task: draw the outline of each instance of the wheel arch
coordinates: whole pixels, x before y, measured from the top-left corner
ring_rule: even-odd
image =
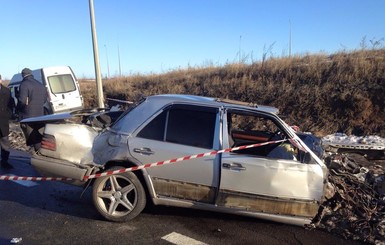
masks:
[[[155,194],[153,191],[153,187],[151,184],[150,178],[146,170],[147,169],[141,169],[139,170],[132,171],[137,177],[140,181],[146,193],[147,200],[150,200],[152,204]],[[109,169],[116,166],[127,168],[139,166],[139,165],[131,161],[125,160],[127,161],[121,161],[113,160],[115,161],[111,161],[107,162],[104,166],[104,169],[99,172],[103,172],[105,169]]]

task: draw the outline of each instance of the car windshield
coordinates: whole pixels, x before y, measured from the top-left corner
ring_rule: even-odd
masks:
[[[114,122],[110,125],[112,126],[116,124],[123,118],[131,111],[139,105],[145,101],[145,98],[141,98],[138,102],[131,104],[130,103],[128,107]]]

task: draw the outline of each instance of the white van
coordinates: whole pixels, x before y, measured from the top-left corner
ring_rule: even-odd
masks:
[[[47,102],[44,108],[45,114],[53,114],[61,112],[73,111],[74,110],[83,109],[83,99],[80,91],[78,82],[72,70],[69,66],[56,66],[54,67],[47,67],[34,70],[32,72],[35,79],[43,84],[47,88],[48,96]],[[22,77],[21,73],[17,73],[12,78],[8,86],[11,90],[12,97],[14,98],[16,104]]]

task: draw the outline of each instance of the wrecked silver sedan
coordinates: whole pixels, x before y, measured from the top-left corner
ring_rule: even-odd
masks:
[[[145,98],[124,112],[118,117],[99,113],[90,118],[74,121],[76,117],[85,117],[80,113],[53,115],[27,119],[21,123],[31,124],[45,122],[42,147],[37,154],[32,155],[32,165],[44,176],[57,176],[71,178],[68,183],[85,187],[93,185],[93,204],[104,218],[114,221],[129,221],[140,213],[148,202],[155,204],[200,209],[251,216],[289,224],[300,225],[310,224],[317,213],[324,196],[324,189],[326,185],[327,169],[323,162],[296,134],[293,129],[277,116],[276,108],[240,102],[188,95],[157,95]],[[179,159],[176,164],[161,164],[170,159]],[[123,171],[133,167],[143,167],[135,171]],[[145,167],[151,163],[159,163],[154,167]],[[115,170],[124,170],[117,174]]]

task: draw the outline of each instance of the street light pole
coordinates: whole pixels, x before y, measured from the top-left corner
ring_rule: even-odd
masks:
[[[292,37],[291,36],[291,20],[289,20],[289,59],[291,56],[291,44],[292,46],[291,41]]]
[[[94,62],[96,81],[97,89],[98,107],[100,108],[104,108],[104,100],[102,83],[101,76],[99,60],[98,46],[97,39],[95,23],[93,0],[89,0],[90,17],[91,21],[92,39],[93,43]]]
[[[107,47],[108,46],[104,45],[106,52],[107,67],[108,74],[107,72],[108,76],[107,78],[109,79],[110,77],[110,72],[109,65],[108,54]]]
[[[238,51],[239,55],[239,64],[241,64],[241,41],[242,37],[240,34],[239,43],[239,53]]]
[[[119,71],[119,76],[121,77],[122,76],[121,69],[120,56],[119,43],[118,46],[118,57]]]

